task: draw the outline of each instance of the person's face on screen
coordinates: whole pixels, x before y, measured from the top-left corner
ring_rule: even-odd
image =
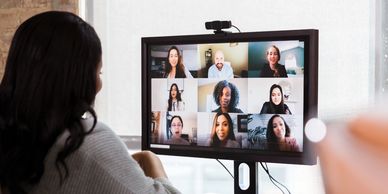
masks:
[[[222,51],[217,51],[215,54],[215,62],[216,66],[218,69],[222,69],[224,62],[224,55]]]
[[[275,117],[272,122],[273,129],[275,136],[279,139],[283,139],[285,136],[286,131],[285,126],[285,124],[282,118],[278,117]]]
[[[174,84],[174,86],[172,86],[170,93],[171,91],[171,97],[174,99],[176,99],[177,95],[177,88]]]
[[[267,59],[270,65],[274,65],[274,64],[278,63],[279,59],[279,55],[277,51],[274,47],[270,47],[267,51]]]
[[[221,108],[228,108],[229,104],[230,104],[231,96],[231,89],[228,87],[224,87],[222,91],[222,96],[221,94],[219,101],[220,99],[220,104]]]
[[[178,62],[179,57],[178,55],[178,51],[174,49],[173,48],[170,52],[169,57],[169,63],[170,63],[172,67],[176,67],[176,66]]]
[[[271,93],[271,99],[273,104],[278,105],[280,104],[282,100],[282,96],[281,92],[279,88],[274,88]]]
[[[179,118],[175,117],[171,122],[171,127],[172,137],[175,138],[179,138],[181,137],[183,124],[181,122]]]
[[[217,118],[216,123],[216,133],[219,140],[222,141],[226,140],[227,136],[228,138],[229,130],[229,124],[227,118],[223,115],[221,115]]]

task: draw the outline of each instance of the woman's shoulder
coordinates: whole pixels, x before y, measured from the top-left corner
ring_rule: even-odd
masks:
[[[69,188],[74,191],[78,191],[82,188],[89,188],[91,193],[98,193],[98,191],[93,189],[99,188],[104,189],[108,189],[108,183],[96,186],[88,183],[97,182],[105,178],[107,180],[119,174],[112,171],[112,165],[117,169],[124,170],[125,162],[128,167],[136,162],[131,162],[131,159],[125,146],[115,133],[108,127],[105,124],[97,122],[93,131],[86,135],[80,147],[72,153],[66,158],[66,165],[69,172],[69,177],[63,182],[64,186],[59,187],[59,177],[55,163],[57,155],[62,149],[70,134],[67,129],[57,140],[56,143],[52,146],[45,159],[45,171],[39,184],[34,187],[32,193],[39,193],[43,190],[47,191],[56,190],[56,193],[68,193],[70,192]],[[93,118],[80,121],[87,132],[93,125]]]
[[[167,144],[171,144],[184,145],[190,145],[190,143],[186,140],[182,138],[176,139],[170,138],[172,139],[168,139],[166,142]]]
[[[88,144],[90,139],[93,139],[89,142],[96,143],[98,142],[94,142],[98,139],[103,139],[108,137],[110,138],[119,139],[117,135],[106,125],[105,124],[97,121],[92,131],[86,135],[81,147],[83,147],[84,144]],[[81,124],[85,132],[89,132],[92,128],[94,124],[94,120],[93,117],[89,117],[91,118],[81,119]],[[58,138],[55,144],[57,146],[62,147],[65,143],[67,139],[70,135],[70,132],[66,129]]]
[[[292,151],[300,151],[300,149],[296,139],[293,137],[286,137],[286,144],[290,147],[288,148]]]
[[[218,109],[212,110],[212,112],[218,112],[216,113],[221,112],[221,107],[216,108]]]
[[[279,63],[277,65],[278,70],[279,69],[285,69],[285,65],[283,65]]]
[[[289,77],[287,76],[287,72],[285,66],[286,65],[279,64],[278,65],[277,70],[278,68],[281,77]]]
[[[113,130],[109,127],[103,123],[98,121],[97,120],[93,130],[89,135],[90,136],[107,135],[109,135],[117,137],[117,136]],[[94,119],[92,118],[88,118],[81,121],[81,122],[85,130],[88,131],[92,128],[94,123]],[[87,135],[86,137],[88,137]]]
[[[286,114],[292,114],[288,106],[286,105],[288,104],[284,104],[285,115]]]
[[[267,101],[263,103],[263,108],[264,106],[267,107],[271,104],[269,103],[271,102]]]
[[[296,139],[293,137],[286,137],[285,139],[286,143],[291,144],[292,144],[296,143]]]
[[[87,135],[86,136],[83,143],[79,149],[79,151],[91,157],[95,158],[106,157],[106,155],[110,155],[111,157],[115,157],[113,153],[122,154],[127,153],[127,149],[124,143],[114,131],[102,122],[97,122],[92,132]],[[93,125],[93,119],[87,119],[82,121],[86,130],[90,130]]]
[[[271,112],[268,110],[270,110],[269,106],[270,108],[270,103],[269,102],[265,102],[264,101],[263,106],[261,106],[260,114],[267,114]]]
[[[235,107],[236,108],[232,108],[229,112],[236,113],[242,113],[244,112],[240,109]]]

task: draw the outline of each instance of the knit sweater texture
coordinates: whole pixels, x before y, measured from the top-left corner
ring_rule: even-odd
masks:
[[[45,160],[45,171],[39,183],[27,189],[29,194],[110,194],[148,194],[181,193],[165,178],[158,178],[154,179],[146,176],[140,166],[130,155],[125,145],[117,135],[112,130],[102,123],[98,123],[92,133],[86,136],[84,141],[78,150],[74,152],[65,159],[69,171],[69,175],[60,186],[60,177],[57,169],[55,166],[55,160],[58,152],[63,146],[66,139],[69,135],[67,131],[59,137],[48,153]],[[93,119],[87,119],[83,121],[86,130],[91,128]]]

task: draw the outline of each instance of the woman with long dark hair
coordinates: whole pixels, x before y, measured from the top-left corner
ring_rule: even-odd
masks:
[[[289,108],[284,102],[284,98],[282,89],[280,85],[274,84],[273,84],[270,89],[269,96],[269,101],[264,103],[262,106],[260,113],[261,114],[292,114]]]
[[[241,148],[240,144],[236,141],[236,138],[233,129],[233,123],[231,118],[229,114],[228,113],[224,113],[218,112],[215,116],[213,122],[210,138],[207,144],[210,146],[220,147]]]
[[[284,118],[279,115],[273,115],[269,120],[267,126],[266,138],[267,138],[268,147],[270,150],[283,151],[293,151],[295,152],[300,151],[299,146],[295,138],[291,136],[291,130],[290,128],[284,119]]]
[[[184,111],[185,109],[185,104],[182,100],[180,91],[179,90],[178,85],[175,83],[173,83],[170,87],[169,93],[168,106],[167,110],[170,111]]]
[[[123,143],[112,130],[103,124],[98,122],[93,106],[96,94],[103,86],[100,78],[101,70],[101,43],[94,29],[79,17],[72,13],[55,11],[51,11],[35,15],[21,24],[13,37],[6,64],[4,76],[0,85],[0,186],[2,194],[41,193],[169,193],[176,191],[169,182],[160,161],[155,154],[148,152],[140,152],[131,156]]]
[[[181,54],[179,50],[176,46],[172,46],[168,51],[167,59],[167,63],[165,69],[165,76],[163,77],[170,78],[193,78],[191,74],[186,68],[183,64]]]

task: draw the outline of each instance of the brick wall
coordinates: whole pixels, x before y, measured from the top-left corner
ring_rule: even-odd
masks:
[[[78,13],[78,0],[0,0],[0,81],[3,75],[6,59],[12,38],[14,33],[19,25],[24,21],[30,17],[38,13],[51,10],[58,10],[67,11],[75,13]]]

